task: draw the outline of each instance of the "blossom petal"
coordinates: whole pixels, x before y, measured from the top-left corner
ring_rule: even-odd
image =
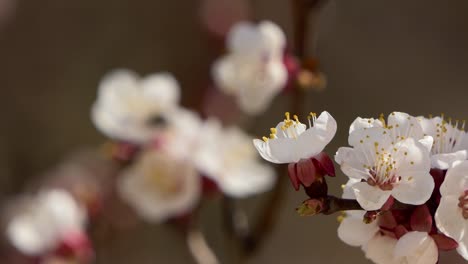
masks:
[[[454,196],[443,196],[440,201],[440,203],[435,214],[435,219],[437,227],[441,232],[459,242],[465,235],[466,229],[466,221],[462,215],[462,209],[458,205],[458,197]]]
[[[227,38],[227,47],[231,52],[240,53],[248,53],[252,54],[259,53],[261,48],[264,43],[263,37],[260,33],[257,28],[254,24],[250,22],[242,21],[234,25],[229,32]]]
[[[370,240],[365,249],[366,257],[372,261],[377,264],[397,264],[400,262],[395,261],[393,255],[394,249],[397,242],[397,239],[377,234],[374,238]]]
[[[265,44],[268,48],[267,52],[268,51],[271,53],[278,53],[278,55],[280,55],[286,43],[286,37],[284,33],[281,28],[277,25],[269,21],[261,21],[263,22],[259,23],[258,28],[263,37]]]
[[[366,211],[360,211],[360,215],[347,215],[340,224],[338,228],[338,237],[344,242],[349,245],[354,246],[363,246],[378,232],[379,228],[374,220],[374,223],[367,224],[363,222],[363,216]]]
[[[340,147],[337,152],[335,156],[335,161],[341,166],[341,170],[349,177],[355,179],[366,179],[370,176],[364,166],[369,166],[371,163],[365,160],[365,156],[361,152],[349,147]]]
[[[459,247],[458,245],[457,252],[466,260],[468,260],[468,235],[465,235],[463,241],[459,242]]]
[[[358,182],[352,186],[355,195],[358,202],[364,210],[371,211],[380,209],[385,203],[391,195],[391,191],[386,191],[382,190],[378,187],[372,186],[365,182]]]
[[[431,160],[431,164],[433,168],[436,168],[444,170],[448,169],[453,166],[455,162],[460,161],[466,160],[468,158],[468,154],[467,150],[461,150],[456,152],[443,154],[438,154],[432,155]]]
[[[299,154],[296,149],[297,140],[285,138],[278,138],[270,140],[266,142],[269,147],[269,151],[271,159],[278,161],[274,163],[285,163],[298,162],[301,158]]]
[[[355,131],[361,129],[365,128],[378,127],[383,127],[383,126],[382,122],[378,119],[370,118],[365,118],[357,117],[350,126],[349,133],[350,134]]]
[[[149,100],[153,100],[159,104],[161,108],[169,108],[178,105],[181,95],[179,84],[172,74],[165,72],[161,72],[163,73],[158,73],[149,75],[144,78],[140,81],[140,86],[143,91],[143,96]]]
[[[272,61],[263,66],[258,66],[263,68],[262,76],[252,75],[252,78],[257,78],[252,81],[250,86],[240,90],[238,96],[238,102],[241,109],[247,114],[254,115],[264,112],[268,107],[275,96],[286,86],[288,75],[285,65],[279,60],[275,61]]]
[[[255,194],[267,191],[272,188],[276,180],[274,169],[269,166],[255,162],[251,162],[241,166],[237,166],[234,170],[230,170],[222,177],[216,178],[216,181],[223,192],[230,196],[238,198],[243,198]]]
[[[300,158],[309,158],[314,156],[322,152],[326,145],[332,140],[335,135],[337,128],[337,124],[335,119],[326,111],[323,111],[316,120],[313,127],[309,128],[298,137],[296,147],[297,147],[296,152],[297,151]]]
[[[280,164],[282,163],[271,155],[270,147],[269,147],[268,143],[263,141],[263,140],[258,139],[254,139],[253,142],[255,147],[262,158],[270,162]]]
[[[434,140],[432,136],[424,136],[424,138],[419,140],[419,144],[420,143],[425,146],[429,153],[430,153],[434,142]]]
[[[424,137],[424,134],[418,119],[406,113],[398,112],[392,112],[388,118],[388,127],[391,127],[392,133],[396,140],[401,139],[405,139],[410,137],[414,138],[418,140]]]
[[[414,232],[409,232],[400,238],[396,244],[394,254],[396,258],[404,258],[407,260],[403,263],[428,264],[433,264],[437,263],[438,259],[438,249],[436,244],[434,240],[425,232],[421,232],[413,231]]]
[[[461,195],[464,191],[468,189],[468,161],[464,161],[462,162],[458,162],[451,168],[447,172],[445,179],[440,188],[440,191],[443,196],[451,195],[455,195],[457,196]]]
[[[419,142],[412,138],[410,138],[400,141],[393,146],[396,150],[393,155],[396,163],[397,168],[396,173],[400,176],[405,177],[410,174],[416,171],[423,172],[429,172],[430,168],[430,156],[429,152],[425,146]]]
[[[395,184],[394,188],[392,191],[392,196],[399,201],[403,203],[415,205],[419,205],[425,203],[431,196],[435,186],[434,181],[428,170],[427,172],[415,171],[417,172],[410,173],[400,176],[402,177],[401,181]]]

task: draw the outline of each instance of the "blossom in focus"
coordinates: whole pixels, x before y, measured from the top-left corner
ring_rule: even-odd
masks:
[[[435,219],[437,227],[442,233],[458,242],[458,246],[457,250],[459,254],[467,260],[468,260],[468,161],[459,161],[451,168],[447,172],[445,179],[440,188],[440,192],[442,196],[439,205],[435,214]]]
[[[426,137],[420,124],[419,119],[410,115],[406,113],[400,112],[392,112],[388,117],[386,121],[382,113],[378,119],[370,118],[364,118],[358,117],[351,125],[349,130],[349,134],[352,135],[356,131],[373,127],[382,127],[387,129],[387,132],[391,138],[393,143],[409,138],[413,138],[417,140],[421,140],[426,145],[432,144],[432,140],[428,137]]]
[[[427,138],[422,139],[423,143],[411,138],[402,137],[395,133],[391,132],[394,128],[378,126],[353,130],[350,134],[348,141],[352,147],[340,147],[335,157],[336,162],[340,165],[343,172],[350,178],[360,180],[351,186],[358,202],[364,210],[379,210],[391,196],[403,203],[417,205],[425,203],[430,197],[434,188],[434,181],[430,173],[430,159]],[[395,142],[395,137],[391,134],[398,135],[399,141]]]
[[[6,232],[9,239],[14,246],[20,251],[26,255],[35,256],[42,256],[50,253],[65,244],[71,240],[76,241],[75,238],[79,238],[80,241],[86,240],[84,233],[86,218],[85,210],[78,205],[72,196],[65,191],[57,189],[40,192],[38,196],[25,202],[12,217],[8,224]]]
[[[419,117],[420,124],[425,134],[433,137],[434,141],[431,151],[431,159],[432,167],[445,170],[451,167],[455,161],[466,160],[468,157],[468,138],[464,130],[465,122],[461,123],[457,120],[453,124],[450,118],[448,122],[442,117],[429,118]]]
[[[117,70],[108,74],[101,80],[98,90],[98,97],[92,108],[92,119],[96,127],[104,134],[116,140],[124,141],[139,144],[148,142],[156,132],[164,126],[171,111],[177,109],[180,97],[180,89],[176,80],[170,73],[162,73],[152,74],[145,77],[141,78],[135,73],[128,70]]]
[[[180,159],[168,152],[157,150],[148,150],[143,152],[133,165],[123,172],[119,179],[117,187],[121,198],[134,208],[137,213],[146,220],[158,223],[184,214],[190,211],[197,204],[200,194],[200,178],[195,168],[192,163],[186,160]]]
[[[337,129],[337,124],[334,118],[328,112],[324,111],[318,116],[312,112],[308,118],[309,122],[309,127],[299,121],[298,116],[293,116],[293,119],[290,118],[290,114],[286,112],[286,117],[284,121],[280,122],[275,128],[271,128],[271,133],[269,137],[265,137],[261,140],[255,138],[254,144],[261,156],[266,160],[270,162],[279,164],[286,163],[294,163],[304,159],[308,159],[322,152],[326,145],[331,141],[335,134]]]
[[[227,37],[227,44],[228,54],[220,58],[214,63],[212,71],[214,80],[218,87],[225,93],[236,97],[238,104],[242,110],[248,114],[255,115],[265,111],[274,97],[287,85],[288,73],[285,65],[283,62],[283,54],[286,42],[284,32],[275,24],[268,21],[263,21],[257,25],[247,22],[240,22],[234,25]]]
[[[270,190],[276,180],[276,176],[273,168],[263,163],[259,160],[259,156],[252,144],[252,138],[237,127],[233,127],[223,128],[221,124],[216,120],[207,120],[203,126],[200,135],[200,142],[197,150],[193,156],[197,166],[203,174],[218,184],[219,188],[227,195],[240,198]]]

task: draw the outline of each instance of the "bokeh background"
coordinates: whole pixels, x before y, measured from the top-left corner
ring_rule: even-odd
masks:
[[[202,99],[202,90],[210,84],[210,64],[222,51],[222,40],[206,26],[206,20],[220,24],[200,7],[208,0],[139,1],[135,0],[66,1],[60,0],[0,0],[0,199],[4,201],[25,189],[27,183],[52,166],[73,150],[86,146],[99,145],[104,139],[93,126],[89,117],[90,107],[94,100],[99,79],[111,69],[123,67],[132,69],[142,74],[159,71],[171,71],[180,81],[183,91],[183,106],[197,107]],[[339,132],[327,151],[332,155],[339,146],[346,145],[348,126],[356,116],[375,116],[397,110],[419,115],[443,113],[462,120],[468,116],[468,1],[404,0],[385,1],[367,0],[329,0],[316,20],[316,35],[309,43],[309,53],[318,55],[320,68],[328,77],[328,87],[322,92],[310,92],[307,96],[307,107],[312,111],[329,110],[339,122]],[[278,209],[278,222],[265,244],[248,263],[367,263],[360,250],[344,245],[336,236],[337,223],[334,217],[300,218],[293,210],[306,196],[290,189]],[[133,228],[113,235],[112,239],[98,245],[98,263],[106,264],[135,263],[192,263],[183,239],[171,229],[140,223]],[[289,1],[253,0],[217,0],[227,6],[218,13],[258,20],[267,19],[278,23],[291,39],[292,22]],[[201,221],[210,244],[225,263],[237,263],[223,233],[218,201],[211,201],[203,208]],[[288,95],[276,100],[270,111],[256,120],[256,126],[250,132],[261,136],[288,108]],[[242,202],[253,216],[263,202],[263,198],[253,198]],[[337,193],[345,177],[341,173],[332,181],[332,192]],[[443,257],[441,263],[465,263],[454,255]]]

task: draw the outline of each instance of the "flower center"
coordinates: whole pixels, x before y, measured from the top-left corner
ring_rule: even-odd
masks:
[[[459,120],[455,120],[455,123],[452,124],[452,119],[449,117],[448,122],[444,120],[444,116],[442,113],[442,121],[436,124],[436,134],[434,138],[434,143],[433,147],[431,151],[432,154],[437,154],[450,153],[456,151],[459,147],[465,135],[464,130],[465,125],[465,121],[460,122]]]
[[[169,197],[174,196],[181,191],[182,185],[181,178],[174,174],[168,166],[163,164],[153,164],[150,168],[146,168],[144,172],[145,182],[153,188],[159,194],[164,197]]]
[[[167,120],[162,116],[158,114],[159,115],[153,115],[151,116],[146,120],[146,124],[150,127],[162,127],[166,125],[167,124]]]
[[[382,148],[379,150],[379,142],[374,143],[376,157],[375,161],[374,166],[370,166],[364,165],[364,168],[367,169],[370,176],[367,180],[367,183],[372,186],[377,186],[383,190],[392,190],[394,184],[399,182],[402,178],[397,175],[397,163],[394,157],[398,149],[394,147],[391,151],[386,150]],[[407,155],[406,151],[403,155]]]
[[[459,197],[459,202],[458,206],[462,209],[462,217],[463,215],[464,219],[468,219],[468,190],[464,190],[466,191]]]
[[[265,137],[261,138],[266,142],[270,139],[274,139],[278,138],[278,134],[280,132],[279,137],[293,139],[297,139],[307,128],[306,124],[301,123],[297,115],[293,115],[293,119],[290,118],[290,113],[286,111],[285,115],[285,119],[280,123],[280,127],[281,131],[279,131],[275,128],[270,128],[270,133],[269,137]],[[317,114],[312,112],[307,117],[309,124],[309,128],[314,126],[317,119]]]

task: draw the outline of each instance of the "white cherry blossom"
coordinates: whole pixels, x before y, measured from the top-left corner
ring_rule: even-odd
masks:
[[[118,190],[122,199],[132,206],[141,217],[152,222],[161,222],[188,212],[197,204],[200,194],[200,178],[195,168],[191,162],[180,159],[176,156],[168,152],[159,150],[148,150],[143,152],[137,161],[121,175],[118,184]]]
[[[200,143],[196,152],[192,154],[195,160],[195,163],[202,173],[216,182],[222,191],[228,195],[241,198],[269,190],[277,179],[273,168],[261,162],[258,154],[252,144],[252,138],[237,127],[233,127],[223,128],[221,124],[216,120],[211,119],[205,122],[200,133]]]
[[[7,226],[7,235],[12,244],[19,250],[27,255],[39,256],[47,253],[57,247],[68,234],[83,232],[86,221],[86,215],[85,211],[75,200],[70,194],[65,191],[57,189],[53,189],[40,192],[37,196],[32,198],[21,205],[17,212],[13,215]]]
[[[286,85],[288,76],[286,67],[283,62],[283,51],[285,47],[285,36],[281,29],[273,23],[268,21],[264,21],[256,25],[249,22],[240,22],[233,26],[227,37],[227,48],[229,53],[216,61],[213,66],[213,76],[217,85],[224,93],[235,96],[240,107],[243,111],[249,114],[258,114],[266,110],[274,96],[280,92]]]
[[[468,161],[457,161],[452,168],[448,169],[445,179],[440,188],[441,198],[440,203],[435,215],[436,224],[439,231],[455,240],[459,245],[457,249],[458,253],[468,261]]]
[[[97,99],[92,108],[91,116],[95,125],[101,132],[110,137],[117,140],[127,141],[133,143],[144,143],[151,139],[152,135],[161,128],[167,119],[166,115],[178,107],[180,96],[180,89],[176,80],[170,73],[157,73],[141,78],[134,72],[127,70],[117,70],[110,73],[104,77],[99,85]]]
[[[434,188],[434,181],[430,174],[430,162],[429,151],[427,146],[412,138],[399,139],[396,143],[395,138],[391,134],[392,128],[371,127],[354,130],[349,137],[349,144],[353,147],[340,147],[335,157],[336,162],[340,164],[342,170],[348,177],[359,180],[351,186],[358,202],[366,210],[379,210],[391,195],[400,202],[416,205],[425,203],[430,197]]]
[[[452,120],[447,121],[442,117],[427,118],[419,117],[420,123],[425,134],[433,137],[434,143],[431,152],[432,157],[431,158],[432,167],[445,170],[451,167],[455,161],[466,160],[468,157],[468,138],[464,130],[465,122],[456,121],[452,123]]]
[[[286,119],[278,124],[275,128],[271,128],[271,133],[269,137],[263,137],[263,140],[255,139],[254,144],[261,156],[267,161],[280,164],[285,163],[295,163],[302,159],[308,159],[320,153],[333,138],[337,129],[337,124],[334,118],[328,112],[324,111],[318,116],[313,112],[309,117],[309,127],[299,121],[298,116],[293,116],[293,119],[290,118],[290,114],[286,112]]]

